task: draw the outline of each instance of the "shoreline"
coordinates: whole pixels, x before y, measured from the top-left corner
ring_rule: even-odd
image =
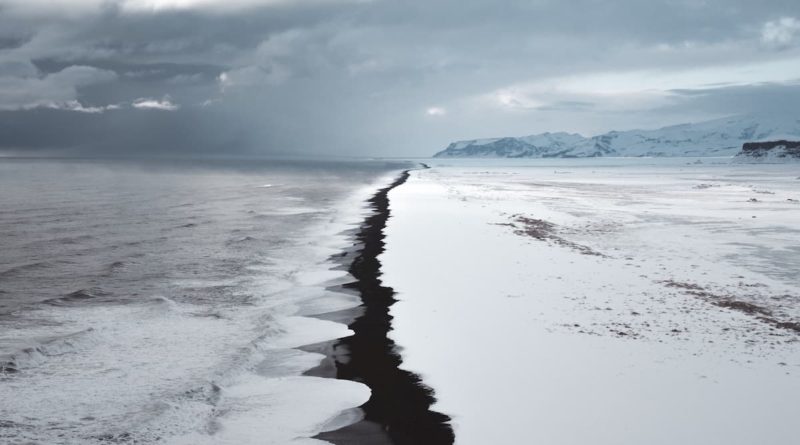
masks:
[[[341,285],[340,290],[357,293],[363,303],[356,308],[320,315],[321,318],[344,322],[354,332],[352,336],[303,348],[326,354],[326,359],[305,374],[360,382],[368,386],[372,393],[370,399],[360,408],[363,413],[362,419],[345,427],[322,433],[314,437],[339,445],[350,445],[367,443],[382,444],[453,444],[454,435],[449,416],[430,410],[435,400],[432,389],[426,386],[418,375],[401,369],[402,359],[394,342],[387,334],[392,330],[390,308],[396,302],[394,289],[382,285],[379,256],[384,250],[384,229],[390,216],[388,193],[405,182],[411,173],[405,169],[391,184],[379,190],[367,201],[373,212],[367,216],[354,237],[356,249],[346,251],[337,257],[357,281]]]

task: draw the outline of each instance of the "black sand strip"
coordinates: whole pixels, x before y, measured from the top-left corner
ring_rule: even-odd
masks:
[[[365,417],[362,421],[339,430],[320,434],[317,438],[341,445],[369,444],[426,445],[453,444],[454,434],[447,415],[429,410],[435,400],[432,390],[424,385],[418,375],[399,369],[402,361],[395,344],[388,336],[391,326],[390,306],[396,302],[393,289],[382,285],[380,263],[377,258],[384,250],[384,229],[390,215],[388,193],[405,182],[410,175],[407,169],[389,186],[378,191],[369,201],[375,211],[365,221],[355,238],[362,247],[350,265],[349,271],[357,280],[343,286],[358,292],[362,300],[361,313],[349,326],[356,334],[338,341],[333,349],[339,352],[334,356],[337,378],[361,382],[371,388],[372,396],[362,407]]]

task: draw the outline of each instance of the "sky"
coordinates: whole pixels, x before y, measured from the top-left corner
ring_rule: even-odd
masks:
[[[658,127],[746,113],[800,113],[800,3],[796,0],[544,0],[512,1],[443,0],[0,0],[0,152],[25,155],[200,156],[274,155],[321,156],[429,156],[455,140],[566,131],[589,136],[612,130]]]

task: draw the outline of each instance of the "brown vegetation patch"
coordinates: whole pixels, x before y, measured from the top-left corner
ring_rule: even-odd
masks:
[[[666,280],[660,282],[668,287],[677,288],[688,290],[703,291],[703,288],[696,284],[679,282],[672,280]]]
[[[772,325],[778,328],[793,331],[800,334],[800,323],[791,321],[781,321],[773,317],[772,311],[767,308],[751,303],[735,299],[733,296],[723,296],[708,291],[696,284],[679,282],[672,280],[661,281],[665,286],[674,288],[681,289],[687,294],[699,297],[716,306],[741,312],[755,317],[761,321]],[[756,284],[751,284],[746,287],[762,287]]]
[[[519,215],[515,215],[511,218],[516,222],[510,226],[515,227],[514,233],[521,236],[528,236],[541,241],[551,242],[561,246],[570,248],[584,255],[588,255],[604,257],[607,256],[587,246],[572,242],[563,238],[557,234],[557,226],[553,223],[544,220],[526,217]]]
[[[791,330],[796,332],[800,334],[800,323],[796,322],[775,322],[776,327],[783,329]]]
[[[755,314],[767,315],[771,315],[771,311],[765,308],[749,303],[741,301],[731,300],[723,300],[712,303],[718,306],[739,311],[750,315]]]

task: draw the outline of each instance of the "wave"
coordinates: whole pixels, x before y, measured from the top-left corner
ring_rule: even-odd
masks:
[[[311,207],[286,207],[268,211],[256,212],[255,218],[269,218],[277,216],[287,216],[304,215],[322,213],[326,213],[323,209]]]
[[[0,278],[9,278],[13,276],[18,274],[36,270],[50,268],[54,266],[54,264],[48,261],[38,261],[25,264],[14,266],[0,272]]]
[[[80,343],[86,341],[94,330],[92,327],[87,329],[63,335],[42,340],[37,344],[25,347],[17,351],[0,358],[0,373],[5,374],[15,374],[23,370],[35,367],[52,357],[72,353],[74,353]]]
[[[257,238],[252,236],[244,236],[242,237],[237,238],[227,241],[225,244],[229,246],[239,244],[246,244],[257,241],[261,241]]]
[[[107,270],[110,272],[115,272],[122,269],[127,265],[124,261],[114,261],[107,266]]]
[[[49,242],[56,242],[62,244],[68,245],[77,244],[81,244],[95,239],[95,237],[91,235],[77,235],[75,236],[71,236],[63,237],[51,240]]]
[[[81,289],[60,297],[44,300],[42,303],[53,306],[70,306],[90,304],[105,304],[114,301],[112,293],[96,287],[93,288]]]

